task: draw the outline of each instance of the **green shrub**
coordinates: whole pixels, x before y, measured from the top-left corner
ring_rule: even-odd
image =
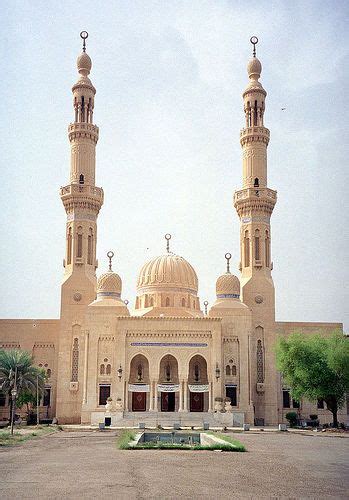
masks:
[[[295,412],[288,412],[285,416],[285,418],[289,421],[290,427],[295,427],[297,423],[297,413]]]

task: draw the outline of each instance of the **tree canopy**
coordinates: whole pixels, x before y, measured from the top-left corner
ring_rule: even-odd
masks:
[[[328,337],[319,334],[306,336],[298,333],[292,334],[286,338],[279,338],[276,348],[277,367],[281,371],[284,381],[289,385],[293,398],[297,400],[305,398],[311,401],[322,399],[326,402],[328,408],[333,414],[333,423],[337,427],[337,411],[344,402],[346,393],[349,389],[349,339],[341,333],[336,332]]]

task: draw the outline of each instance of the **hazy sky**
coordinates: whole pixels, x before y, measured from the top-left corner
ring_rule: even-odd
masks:
[[[272,220],[272,242],[277,320],[345,322],[348,330],[348,115],[348,38],[348,3],[344,1],[311,1],[135,0],[68,2],[69,1],[1,1],[0,55],[2,68],[0,84],[2,204],[1,211],[1,277],[0,316],[10,318],[58,318],[65,243],[65,212],[59,196],[59,187],[68,183],[70,150],[66,127],[73,118],[71,86],[77,80],[76,59],[81,49],[80,30],[89,31],[88,52],[93,62],[91,79],[97,90],[94,119],[101,131],[97,151],[96,183],[104,189],[106,199],[98,220],[98,274],[107,269],[106,252],[111,248],[117,253],[114,268],[123,279],[123,297],[134,304],[137,276],[143,262],[165,250],[164,233],[172,233],[171,250],[185,257],[198,272],[200,301],[214,301],[216,277],[225,271],[224,252],[233,253],[233,272],[238,274],[239,248],[239,221],[232,203],[233,191],[242,187],[239,131],[244,125],[242,93],[248,81],[246,65],[253,51],[248,39],[255,34],[261,39],[256,52],[263,65],[262,82],[267,92],[265,123],[272,133],[268,153],[268,185],[279,192]]]

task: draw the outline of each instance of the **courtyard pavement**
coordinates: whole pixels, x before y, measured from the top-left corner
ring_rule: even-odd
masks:
[[[118,450],[115,445],[117,431],[101,432],[60,432],[13,447],[0,449],[0,498],[4,500],[44,498],[49,499],[67,498],[72,499],[143,499],[147,498],[160,499],[279,498],[349,498],[349,439],[331,436],[284,433],[254,433],[234,434],[247,448],[247,453],[231,453],[200,451],[131,450],[127,451]]]

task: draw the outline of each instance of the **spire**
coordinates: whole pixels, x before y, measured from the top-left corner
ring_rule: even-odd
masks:
[[[82,53],[79,56],[77,60],[77,67],[78,71],[83,78],[85,78],[91,83],[88,78],[87,78],[90,72],[92,67],[92,63],[91,59],[86,52],[86,40],[88,37],[88,32],[84,31],[80,32],[80,36],[83,41]]]
[[[86,40],[88,37],[88,32],[86,31],[81,31],[80,36],[83,40],[83,52],[86,52]]]
[[[109,272],[112,272],[112,260],[114,256],[114,252],[112,251],[108,251],[107,256],[109,260]]]
[[[167,233],[166,235],[165,233],[165,237],[167,244],[166,242],[166,247],[167,253],[171,253],[170,250],[169,242],[171,238],[171,234]]]
[[[226,273],[229,274],[230,274],[230,260],[232,256],[230,253],[226,253],[225,256],[225,258],[227,262],[227,269]]]
[[[255,36],[250,37],[250,41],[253,46],[253,57],[249,62],[247,67],[247,71],[250,79],[251,81],[250,86],[252,84],[261,86],[261,84],[257,81],[260,77],[262,70],[262,66],[260,61],[259,60],[256,56],[256,46],[258,42],[258,38]]]

